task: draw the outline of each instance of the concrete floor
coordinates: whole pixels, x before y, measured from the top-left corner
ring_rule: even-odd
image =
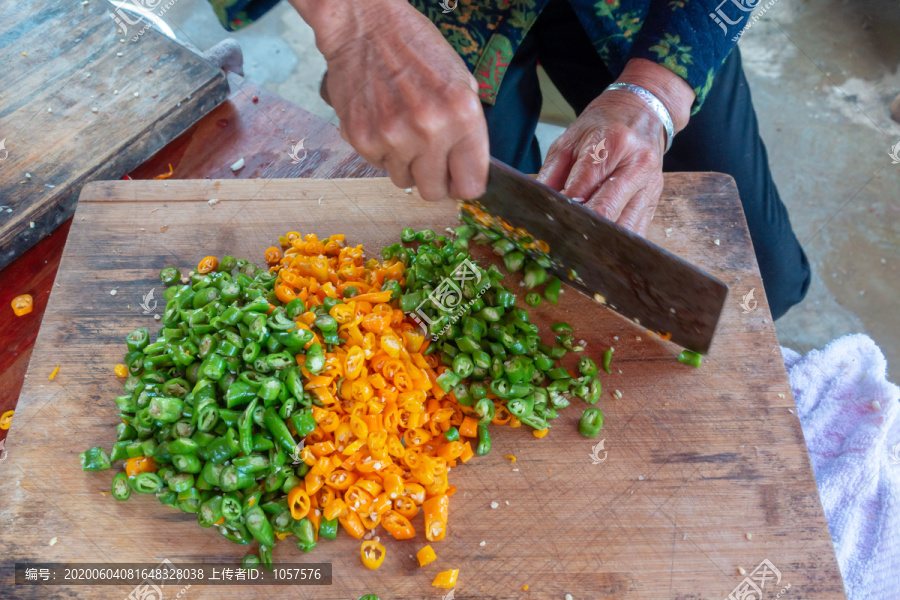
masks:
[[[900,126],[889,118],[888,106],[900,89],[900,9],[896,2],[871,0],[829,0],[813,3],[802,0],[779,0],[741,38],[740,47],[776,183],[789,210],[794,228],[814,267],[813,281],[807,299],[775,324],[782,344],[803,352],[820,347],[843,334],[867,332],[883,349],[895,381],[900,373],[900,222],[900,165],[892,165],[887,153],[900,139]],[[243,48],[247,78],[337,124],[333,110],[318,97],[318,86],[326,65],[315,47],[312,32],[287,3],[282,3],[255,24],[233,35],[222,29],[205,0],[178,0],[165,19],[179,37],[204,50],[225,37],[235,37]],[[546,121],[565,125],[572,113],[554,90],[547,90]],[[538,133],[544,150],[562,128],[548,124]]]

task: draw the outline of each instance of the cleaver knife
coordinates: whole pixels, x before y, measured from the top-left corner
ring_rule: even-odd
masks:
[[[481,210],[494,219],[501,219],[513,228],[521,228],[532,238],[544,241],[553,265],[550,270],[564,282],[638,324],[692,351],[706,353],[710,346],[728,291],[727,285],[693,265],[497,160],[492,158],[486,192],[480,199],[462,203],[462,209],[475,217]]]

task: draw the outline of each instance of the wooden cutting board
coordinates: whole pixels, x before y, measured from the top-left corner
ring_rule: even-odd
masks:
[[[228,95],[228,84],[222,70],[151,28],[138,37],[142,24],[128,25],[128,35],[123,34],[111,17],[113,7],[104,1],[46,2],[27,0],[3,3],[0,38],[0,138],[5,148],[0,150],[0,232],[0,269],[72,216],[79,191],[86,182],[98,179],[117,179],[134,169],[221,102]]]
[[[556,320],[570,321],[596,361],[609,346],[615,347],[612,375],[602,374],[605,424],[599,439],[581,438],[575,428],[584,405],[577,401],[562,411],[547,437],[538,440],[526,429],[494,428],[492,452],[453,469],[449,535],[434,546],[439,560],[421,569],[413,557],[425,540],[398,542],[382,534],[389,555],[378,571],[367,571],[359,561],[359,542],[344,534],[303,556],[289,539],[275,547],[276,562],[333,562],[333,586],[290,589],[290,598],[348,599],[375,592],[382,600],[440,598],[448,592],[429,586],[438,571],[460,568],[456,599],[562,598],[726,598],[765,559],[779,571],[780,581],[767,580],[763,598],[772,598],[790,583],[784,598],[826,600],[845,596],[788,382],[733,181],[725,175],[670,174],[648,237],[733,286],[715,341],[700,370],[677,363],[678,349],[569,289],[557,307],[544,304],[532,312],[543,327]],[[401,227],[444,229],[457,223],[453,203],[428,203],[393,186],[389,180],[296,180],[96,182],[84,188],[8,441],[0,498],[0,586],[11,584],[13,563],[26,561],[143,563],[238,560],[246,551],[147,496],[119,503],[107,495],[113,472],[82,473],[76,455],[91,445],[112,446],[117,419],[113,399],[122,387],[111,371],[124,354],[123,336],[138,326],[159,327],[138,305],[152,288],[160,299],[159,269],[168,266],[191,267],[203,256],[230,254],[255,260],[286,231],[346,234],[350,243],[364,243],[369,256],[398,239]],[[5,586],[14,597],[121,599],[132,587],[45,587]],[[287,593],[282,587],[192,586],[188,599],[268,598]],[[745,315],[738,301],[753,288],[759,306]],[[61,371],[51,382],[47,377],[58,364]]]

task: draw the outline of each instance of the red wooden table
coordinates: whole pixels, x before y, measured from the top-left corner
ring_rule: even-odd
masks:
[[[313,177],[324,178],[383,176],[384,172],[369,165],[343,140],[334,125],[238,76],[230,74],[231,97],[129,175],[134,179],[152,179],[158,175],[168,173],[171,164],[174,179],[200,179]],[[49,236],[24,253],[0,272],[0,323],[0,414],[14,409],[20,393],[26,370],[71,224],[71,218]],[[34,299],[34,310],[28,316],[14,317],[9,303],[16,295],[30,293]],[[240,170],[232,171],[231,166],[243,157],[245,164]],[[8,431],[0,429],[0,442],[5,440]]]

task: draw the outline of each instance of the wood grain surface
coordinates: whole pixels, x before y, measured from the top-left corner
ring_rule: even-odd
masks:
[[[448,592],[429,586],[437,571],[459,568],[455,599],[565,598],[723,599],[765,558],[780,571],[780,582],[767,581],[763,598],[772,598],[789,583],[785,598],[825,600],[845,597],[839,573],[794,405],[734,183],[727,175],[666,174],[666,187],[648,237],[733,286],[713,347],[699,370],[677,363],[678,349],[569,289],[555,308],[546,304],[532,311],[538,324],[569,320],[595,360],[614,345],[613,374],[602,376],[605,424],[599,439],[580,438],[575,427],[584,406],[577,401],[561,413],[547,437],[537,440],[526,429],[495,428],[492,452],[452,471],[451,481],[459,490],[451,500],[449,536],[434,546],[439,560],[421,569],[413,557],[425,540],[399,542],[381,534],[389,554],[379,571],[367,571],[359,562],[359,542],[343,534],[303,556],[289,539],[275,547],[276,563],[333,562],[334,584],[328,587],[194,586],[185,595],[189,600],[286,597],[347,600],[372,592],[383,599],[442,599]],[[116,421],[114,398],[122,387],[111,371],[124,354],[124,336],[135,327],[159,325],[137,306],[150,288],[162,295],[157,272],[167,266],[191,267],[204,255],[227,253],[258,260],[278,235],[290,230],[346,234],[350,243],[364,243],[370,256],[398,238],[401,227],[442,229],[457,222],[452,203],[427,203],[382,179],[129,182],[95,183],[84,188],[33,357],[8,442],[0,498],[0,587],[13,598],[124,598],[133,586],[12,586],[13,563],[31,561],[82,562],[237,561],[246,551],[149,496],[118,503],[107,494],[114,471],[82,473],[76,455],[92,445],[112,446]],[[737,303],[754,288],[759,308],[745,315]],[[593,464],[591,448],[604,439],[603,463]],[[62,368],[54,381],[46,378],[57,364]],[[514,466],[503,455],[516,455]]]
[[[347,143],[342,139],[338,130],[333,124],[233,73],[229,73],[230,98],[130,174],[133,179],[151,179],[158,174],[168,172],[168,164],[173,166],[173,179],[209,179],[294,178],[298,177],[335,178],[384,176],[386,172],[371,166]],[[240,159],[244,159],[244,167],[234,172],[230,166]],[[291,152],[296,145],[298,150],[292,156]]]
[[[0,151],[0,203],[13,211],[0,210],[0,269],[72,216],[79,191],[86,182],[97,179],[116,179],[131,171],[227,97],[228,87],[223,71],[152,29],[135,41],[124,39],[109,15],[111,7],[105,2],[43,2],[28,0],[4,3],[0,32],[0,139],[5,140],[5,151]]]

